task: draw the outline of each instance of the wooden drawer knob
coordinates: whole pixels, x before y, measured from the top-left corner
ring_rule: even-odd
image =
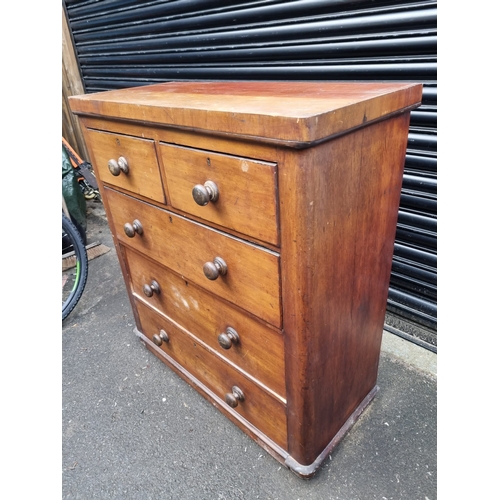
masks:
[[[220,334],[218,337],[218,342],[221,347],[226,350],[231,348],[233,344],[239,344],[239,336],[237,332],[232,327],[228,327],[225,332]]]
[[[168,343],[169,339],[168,335],[164,330],[160,330],[159,334],[154,334],[152,338],[154,343],[158,346],[161,346],[163,342]]]
[[[192,190],[192,195],[194,200],[198,205],[203,206],[207,205],[210,201],[214,202],[218,200],[219,195],[219,191],[217,186],[213,181],[208,181],[203,185],[199,184],[194,186]]]
[[[122,171],[125,175],[129,173],[129,168],[127,160],[123,157],[118,157],[118,161],[114,159],[110,159],[108,162],[108,168],[112,175],[114,176],[118,176]]]
[[[143,229],[142,225],[139,220],[134,220],[132,224],[128,223],[127,222],[124,226],[124,231],[126,235],[130,238],[134,237],[136,233],[140,235],[144,234],[143,233]]]
[[[205,263],[203,267],[203,271],[208,280],[215,280],[221,275],[225,275],[227,272],[227,266],[224,260],[220,257],[216,257],[213,262],[209,262]]]
[[[233,386],[231,390],[232,390],[232,392],[225,395],[225,400],[227,404],[233,408],[237,407],[239,402],[243,402],[245,399],[244,395],[241,389],[236,386]]]
[[[143,287],[143,293],[148,297],[152,297],[155,292],[158,296],[160,293],[160,287],[158,283],[154,280],[152,280],[151,284],[145,284]]]

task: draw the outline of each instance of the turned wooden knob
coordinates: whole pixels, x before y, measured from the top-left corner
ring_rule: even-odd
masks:
[[[207,205],[210,201],[214,202],[218,200],[219,194],[218,188],[215,183],[211,181],[207,181],[204,185],[199,184],[194,186],[192,190],[192,195],[194,200],[198,205],[203,206]]]
[[[108,162],[108,168],[112,175],[114,176],[118,176],[122,171],[125,175],[129,173],[129,168],[127,160],[123,157],[118,157],[118,161],[114,159],[110,159]]]
[[[134,237],[136,233],[140,235],[144,234],[143,233],[143,229],[142,225],[139,220],[134,220],[132,224],[128,223],[127,222],[124,226],[124,231],[126,235],[130,238]]]
[[[237,407],[239,402],[243,402],[245,399],[244,395],[241,389],[236,386],[233,386],[231,390],[233,392],[225,394],[225,400],[227,404],[233,408]]]
[[[218,342],[221,347],[226,350],[231,348],[233,344],[239,344],[239,336],[237,332],[232,327],[228,327],[225,332],[220,334],[218,337]]]
[[[152,297],[154,293],[158,294],[159,296],[160,292],[160,287],[158,283],[154,280],[152,280],[151,284],[145,284],[143,287],[143,293],[148,297]]]
[[[227,272],[227,266],[224,260],[220,257],[216,257],[213,262],[209,262],[205,263],[203,267],[203,271],[208,280],[215,280],[221,275],[225,275]]]
[[[154,334],[152,338],[154,343],[158,346],[161,346],[163,342],[168,343],[169,339],[168,335],[164,330],[160,330],[159,334]]]

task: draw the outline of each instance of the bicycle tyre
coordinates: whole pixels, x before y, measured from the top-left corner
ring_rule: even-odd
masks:
[[[74,265],[66,275],[63,269],[62,312],[62,321],[66,318],[76,306],[82,295],[86,284],[88,273],[88,258],[86,248],[78,230],[74,224],[62,213],[62,220],[63,260],[63,268],[64,270],[64,256],[70,252],[74,252]]]

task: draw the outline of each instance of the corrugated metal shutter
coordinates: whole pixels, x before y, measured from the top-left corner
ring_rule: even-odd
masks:
[[[388,305],[387,323],[390,330],[436,351],[437,342],[437,305],[436,290],[437,254],[437,6],[435,1],[258,0],[250,1],[183,0],[138,2],[130,0],[66,0],[65,5],[86,93],[173,80],[292,80],[415,81],[424,83],[423,105],[412,113]]]

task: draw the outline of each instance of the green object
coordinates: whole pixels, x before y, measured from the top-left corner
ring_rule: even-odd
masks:
[[[87,226],[86,215],[86,201],[75,174],[74,169],[70,161],[68,154],[63,145],[62,150],[62,193],[69,212],[73,220],[76,224],[79,230],[84,233],[81,237],[84,237]]]

